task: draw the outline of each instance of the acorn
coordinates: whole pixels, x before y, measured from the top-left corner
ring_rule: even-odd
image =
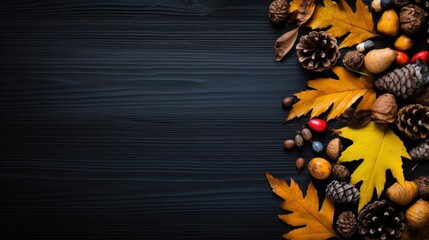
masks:
[[[425,201],[426,200],[419,199],[411,206],[407,209],[405,216],[407,222],[410,228],[417,229],[429,226],[429,202]]]
[[[396,182],[388,188],[386,192],[388,199],[395,203],[399,205],[404,206],[410,203],[418,194],[418,188],[416,183],[412,181],[406,181],[405,179],[404,183],[404,187],[402,186],[397,182]]]
[[[399,17],[395,11],[394,9],[389,9],[384,11],[377,25],[377,31],[382,34],[388,36],[394,37],[395,36],[399,33],[400,26],[399,25]]]
[[[330,140],[328,144],[327,143],[326,152],[328,157],[333,160],[336,161],[339,157],[342,151],[342,146],[340,138],[335,138],[331,140]]]
[[[308,164],[308,170],[311,176],[317,179],[321,180],[326,179],[330,176],[331,172],[331,166],[330,162],[323,158],[317,157],[315,158],[313,158]]]
[[[392,0],[373,0],[371,3],[371,7],[375,12],[379,12],[392,6],[394,1]]]
[[[369,40],[367,40],[363,42],[358,44],[356,47],[356,48],[358,51],[363,53],[369,51],[373,49],[375,45],[373,41]]]
[[[414,43],[413,39],[408,36],[409,35],[404,34],[400,36],[395,40],[394,45],[395,49],[396,49],[400,51],[406,51],[412,48],[414,44]]]
[[[389,68],[395,61],[396,60],[397,52],[389,48],[386,48],[382,49],[376,49],[372,50],[366,54],[365,58],[364,63],[365,68],[371,73],[374,74],[378,74],[383,72]]]

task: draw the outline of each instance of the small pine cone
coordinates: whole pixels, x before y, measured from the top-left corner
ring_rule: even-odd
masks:
[[[271,22],[277,24],[281,23],[286,22],[287,19],[289,14],[289,4],[287,0],[275,0],[270,4],[269,9],[269,18]]]
[[[398,111],[398,115],[396,120],[396,124],[399,130],[409,137],[413,139],[424,139],[429,136],[429,106],[424,106],[420,104],[411,104],[403,107]]]
[[[409,153],[412,159],[415,160],[429,160],[429,138],[427,138],[423,141],[422,141],[416,146],[409,151]]]
[[[429,199],[429,176],[422,176],[416,179],[412,180],[417,184],[418,187],[418,191],[419,195],[420,198]]]
[[[338,217],[336,222],[337,226],[337,229],[341,236],[345,238],[349,238],[353,236],[357,229],[357,223],[356,216],[350,211],[346,211],[341,213]]]
[[[338,180],[345,181],[349,178],[350,174],[348,169],[343,165],[339,164],[335,164],[332,168],[332,174],[333,178],[334,178]]]
[[[429,73],[428,66],[423,61],[418,61],[413,64],[408,64],[401,68],[397,68],[391,71],[375,80],[374,85],[379,91],[392,93],[394,95],[399,98],[406,99],[420,93],[423,89],[424,91],[425,85],[429,83]]]
[[[405,33],[409,34],[413,34],[417,32],[425,23],[425,11],[421,8],[419,6],[412,4],[410,4],[405,6],[401,8],[399,19],[400,23],[400,27]]]
[[[323,31],[313,31],[306,35],[302,36],[299,42],[296,47],[298,58],[298,60],[302,65],[305,69],[314,71],[319,72],[329,69],[336,64],[337,61],[340,56],[340,52],[339,52],[336,39]]]
[[[362,66],[364,65],[364,61],[365,55],[362,53],[356,50],[352,51],[347,52],[343,58],[343,63],[347,68],[358,71],[361,70]]]
[[[366,240],[379,239],[396,239],[400,237],[402,231],[405,227],[404,218],[405,220],[404,213],[396,210],[385,200],[380,201],[376,201],[372,203],[367,205],[360,213],[358,217],[358,225],[359,233],[364,236]]]
[[[340,203],[357,203],[359,200],[360,195],[358,189],[354,187],[355,186],[346,182],[340,182],[336,180],[333,180],[332,182],[327,185],[326,190],[327,195],[335,202]]]

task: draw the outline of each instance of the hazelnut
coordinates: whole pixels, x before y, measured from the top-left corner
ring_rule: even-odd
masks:
[[[326,151],[328,157],[333,160],[337,160],[339,157],[342,151],[342,147],[341,140],[338,138],[334,138],[328,143]]]
[[[297,170],[301,170],[304,166],[305,165],[305,161],[304,158],[300,157],[301,158],[297,158],[296,162],[295,162]]]

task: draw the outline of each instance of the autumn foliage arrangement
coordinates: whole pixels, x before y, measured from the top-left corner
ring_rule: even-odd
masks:
[[[317,72],[330,71],[337,77],[328,78],[320,77],[307,82],[309,88],[283,100],[283,106],[289,110],[284,122],[309,115],[311,120],[293,138],[285,140],[284,146],[287,151],[303,146],[305,141],[311,142],[313,151],[318,155],[307,163],[309,175],[318,184],[309,183],[305,197],[294,179],[289,183],[266,172],[265,175],[274,193],[284,200],[280,207],[290,213],[280,215],[280,219],[295,228],[282,236],[287,239],[414,239],[429,239],[429,176],[421,176],[413,180],[404,174],[403,161],[407,159],[413,162],[415,168],[429,161],[429,72],[428,63],[429,53],[426,42],[421,50],[413,45],[419,40],[427,41],[418,36],[428,31],[429,2],[424,0],[373,0],[369,7],[361,0],[352,1],[338,0],[274,0],[269,7],[269,19],[275,24],[288,24],[296,27],[279,37],[275,43],[275,61],[282,61],[294,48],[298,59],[304,70]],[[313,134],[327,131],[327,123],[338,121],[344,126],[333,130],[333,138],[325,148],[320,142],[313,140]],[[301,170],[307,164],[302,157],[296,160],[297,169]],[[301,28],[311,28],[311,32],[298,38]],[[393,183],[388,180],[388,169],[394,179]],[[374,39],[385,45],[375,47]],[[323,201],[319,201],[319,196],[325,196]],[[343,57],[340,53],[349,50]],[[326,152],[327,159],[321,157]]]

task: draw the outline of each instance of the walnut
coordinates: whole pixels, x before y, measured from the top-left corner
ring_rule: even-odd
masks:
[[[343,59],[343,62],[346,67],[350,69],[359,71],[362,67],[364,63],[364,61],[365,55],[362,53],[356,50],[355,51],[351,51],[347,52]]]
[[[289,8],[289,4],[287,0],[275,0],[270,4],[269,9],[269,18],[271,22],[275,24],[279,24],[285,22],[287,19],[289,14],[288,10]]]
[[[415,33],[424,25],[425,21],[425,12],[423,9],[416,5],[412,4],[407,5],[401,9],[400,16],[399,21],[400,19],[400,27],[405,33],[409,34],[413,34]]]
[[[371,118],[374,122],[387,124],[395,122],[398,110],[398,107],[396,101],[395,96],[389,93],[385,93],[377,98],[373,104],[371,108],[372,113],[371,114]]]

